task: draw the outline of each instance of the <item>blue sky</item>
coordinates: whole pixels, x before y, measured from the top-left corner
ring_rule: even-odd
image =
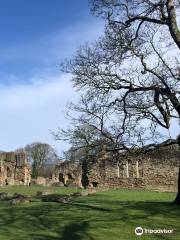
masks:
[[[103,32],[103,22],[90,14],[88,0],[7,0],[0,0],[0,131],[1,135],[0,140],[0,150],[8,151],[12,151],[34,141],[47,142],[57,149],[58,153],[68,148],[67,144],[63,142],[56,142],[50,132],[55,130],[59,127],[67,127],[67,122],[65,115],[66,106],[69,101],[78,101],[78,95],[73,88],[70,80],[72,76],[60,72],[59,64],[64,58],[71,57],[75,52],[78,46],[87,42],[92,42],[97,39]],[[177,130],[177,125],[176,123],[171,131],[175,137]]]
[[[64,143],[57,143],[53,138],[49,131],[57,129],[58,126],[62,127],[66,126],[66,121],[64,117],[65,111],[65,107],[68,101],[76,101],[78,97],[71,84],[69,75],[61,73],[59,67],[60,62],[65,58],[73,55],[78,46],[86,42],[91,42],[98,38],[103,31],[103,23],[98,19],[92,16],[89,9],[88,0],[80,0],[76,1],[70,0],[32,0],[28,1],[22,0],[8,0],[4,1],[0,1],[0,118],[1,122],[0,127],[1,136],[0,141],[0,150],[10,151],[23,146],[34,141],[39,141],[46,142],[56,147],[59,153],[68,146]]]
[[[91,36],[88,35],[92,34],[92,39],[98,33],[93,30],[94,25],[98,24],[98,20],[90,15],[88,0],[80,0],[76,1],[70,0],[64,1],[66,0],[33,0],[29,1],[19,0],[7,0],[5,1],[0,1],[1,5],[0,12],[0,62],[1,66],[0,71],[0,82],[8,84],[7,83],[10,74],[20,76],[26,82],[26,73],[29,76],[34,74],[34,71],[39,71],[40,68],[48,68],[52,67],[55,69],[58,65],[59,61],[68,55],[70,55],[75,48],[84,41],[88,41]],[[86,38],[86,31],[91,31],[89,32]]]

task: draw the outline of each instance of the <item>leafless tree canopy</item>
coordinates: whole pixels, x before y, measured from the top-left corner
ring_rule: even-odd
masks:
[[[73,74],[73,82],[75,87],[81,91],[82,97],[78,106],[71,107],[80,113],[79,122],[84,125],[88,125],[105,137],[114,142],[116,146],[125,148],[130,147],[141,146],[151,142],[156,142],[163,139],[159,132],[160,128],[169,129],[175,118],[178,121],[180,114],[179,90],[180,84],[180,68],[179,63],[180,59],[179,54],[180,47],[179,30],[177,22],[177,15],[179,12],[179,1],[142,1],[94,0],[92,3],[92,12],[106,19],[105,35],[93,44],[83,46],[79,48],[76,55],[73,59],[65,61],[62,65],[62,69]]]
[[[56,137],[62,139],[68,139],[78,147],[89,146],[101,139],[107,139],[106,145],[108,149],[113,151],[128,150],[135,148],[141,149],[148,144],[149,148],[172,144],[179,144],[179,134],[177,131],[177,138],[173,139],[167,134],[172,124],[179,124],[180,110],[180,34],[179,26],[180,14],[180,2],[177,0],[91,0],[91,9],[93,14],[104,19],[105,23],[105,31],[103,36],[99,40],[92,44],[82,46],[78,49],[74,58],[65,61],[62,65],[62,70],[72,74],[72,80],[74,87],[80,91],[81,97],[79,104],[75,105],[71,104],[73,126],[67,131],[62,130],[57,133]],[[180,191],[180,178],[179,180],[179,193]]]
[[[35,143],[29,144],[24,148],[25,153],[26,152],[29,162],[33,163],[32,164],[32,177],[36,177],[35,178],[40,175],[43,176],[47,169],[47,166],[51,164],[57,160],[57,155],[55,151],[49,144],[36,142]]]

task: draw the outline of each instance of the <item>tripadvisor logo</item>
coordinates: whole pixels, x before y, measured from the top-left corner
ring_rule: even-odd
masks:
[[[139,236],[143,234],[171,234],[173,233],[173,229],[164,229],[166,228],[160,229],[161,228],[155,229],[148,229],[144,228],[144,229],[141,227],[136,227],[135,230],[135,234]]]
[[[143,234],[143,228],[141,227],[136,227],[135,230],[135,234],[140,236],[141,235]]]

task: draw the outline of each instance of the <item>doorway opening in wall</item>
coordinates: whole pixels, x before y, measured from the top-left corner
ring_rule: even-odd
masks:
[[[72,174],[68,173],[65,177],[66,178],[65,182],[66,180],[65,185],[68,186],[73,186],[75,183],[75,179]]]
[[[72,175],[68,173],[67,177],[68,175],[68,180],[72,180],[73,179]]]
[[[98,187],[98,184],[100,183],[96,182],[92,182],[92,186],[94,187]]]
[[[60,173],[59,176],[59,182],[65,183],[64,182],[64,177],[62,173]]]

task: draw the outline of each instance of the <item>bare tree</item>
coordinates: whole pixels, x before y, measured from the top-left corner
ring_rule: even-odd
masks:
[[[57,160],[57,155],[55,151],[49,144],[36,142],[26,146],[24,149],[27,155],[29,162],[31,162],[32,166],[32,177],[37,178],[37,176],[42,175],[46,172],[47,169],[50,164],[52,165],[53,162]]]
[[[167,0],[138,0],[92,0],[92,12],[102,17],[106,20],[105,34],[94,44],[81,46],[73,59],[65,61],[62,65],[62,70],[73,74],[72,80],[76,88],[81,91],[82,97],[78,106],[71,106],[74,110],[80,113],[77,119],[80,129],[83,123],[92,129],[112,143],[111,146],[113,151],[128,150],[135,148],[143,149],[145,151],[166,145],[179,144],[179,134],[177,131],[177,138],[173,139],[169,136],[169,130],[173,124],[178,124],[180,113],[180,53],[180,34],[178,26],[177,16],[180,10],[180,6],[179,1]],[[179,174],[178,187],[178,192],[175,203],[180,205],[180,176]],[[78,125],[76,124],[74,131],[68,132],[74,134]],[[86,135],[85,131],[82,132]]]

